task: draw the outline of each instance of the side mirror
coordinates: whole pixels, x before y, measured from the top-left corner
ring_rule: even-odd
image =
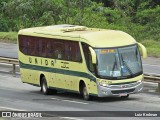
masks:
[[[91,53],[92,59],[92,63],[95,64],[97,63],[96,54],[94,50],[93,50],[90,46],[89,49]]]
[[[141,49],[143,58],[147,58],[147,51],[145,47],[145,46],[140,43],[138,43],[138,45]]]

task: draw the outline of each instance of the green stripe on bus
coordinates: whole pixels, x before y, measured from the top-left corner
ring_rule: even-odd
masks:
[[[56,68],[53,68],[41,66],[34,65],[22,63],[23,62],[19,61],[20,68],[23,68],[28,69],[41,71],[48,72],[56,73],[68,75],[74,76],[87,78],[91,80],[92,81],[96,82],[96,78],[93,76],[89,74],[82,72],[67,70],[60,69]]]

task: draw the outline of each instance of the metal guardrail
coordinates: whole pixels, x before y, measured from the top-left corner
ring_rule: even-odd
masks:
[[[144,80],[148,82],[151,82],[158,83],[158,90],[160,90],[160,75],[152,74],[144,74]]]
[[[13,66],[13,73],[15,76],[16,72],[16,65],[19,65],[18,59],[8,58],[4,57],[0,57],[0,63],[12,64]]]
[[[151,82],[160,83],[160,75],[154,75],[150,74],[152,75],[148,74],[144,74],[144,77],[145,81]]]
[[[16,72],[16,65],[18,65],[19,64],[18,59],[8,58],[4,57],[0,57],[0,63],[12,64],[13,66],[13,73],[15,76]],[[144,74],[144,80],[150,82],[158,83],[158,89],[160,89],[160,75],[152,74],[153,75],[149,74]]]

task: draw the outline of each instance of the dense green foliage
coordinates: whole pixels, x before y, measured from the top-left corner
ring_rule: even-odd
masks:
[[[84,25],[90,27],[98,27],[108,29],[118,29],[127,32],[140,41],[145,40],[151,40],[160,41],[160,0],[0,0],[0,31],[17,31],[20,29],[37,26],[41,26],[59,24],[73,24]]]

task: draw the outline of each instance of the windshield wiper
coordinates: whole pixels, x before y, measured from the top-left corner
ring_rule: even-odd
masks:
[[[114,70],[117,63],[116,57],[115,55],[115,59],[114,64],[112,68],[112,75],[111,76],[113,77]]]
[[[133,72],[132,71],[126,62],[126,61],[123,60],[123,56],[121,54],[121,57],[123,64],[127,69],[131,76],[132,74],[133,76]]]

